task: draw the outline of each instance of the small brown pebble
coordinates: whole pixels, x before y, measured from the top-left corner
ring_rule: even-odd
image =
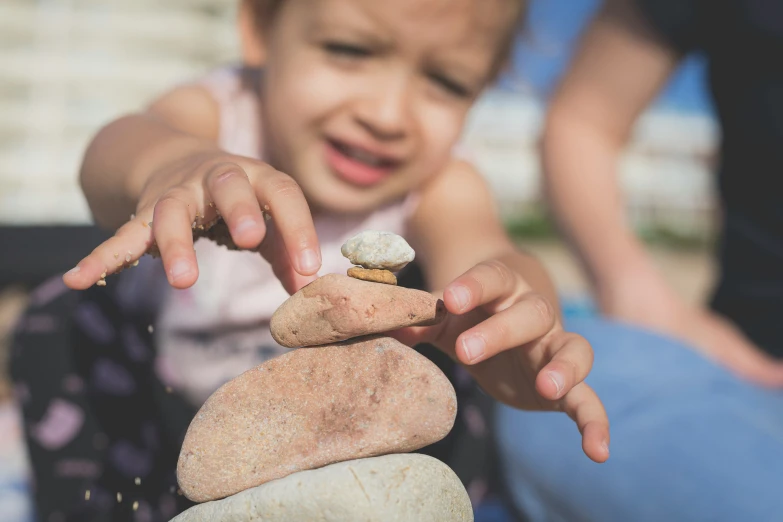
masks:
[[[148,226],[147,222],[142,222],[142,226],[146,228],[147,226],[148,228]]]
[[[116,266],[117,268],[121,268],[123,265],[123,263],[122,262],[118,262]]]
[[[391,271],[380,269],[368,269],[360,267],[352,267],[348,269],[347,275],[353,278],[373,282],[395,285],[397,284],[397,278]]]
[[[165,389],[166,393],[167,393],[171,394],[173,390],[172,389],[171,387],[167,386]]]
[[[208,204],[210,208],[214,208],[214,206],[215,206],[213,202],[209,202]]]
[[[113,253],[115,259],[117,259],[119,256],[119,254],[115,252],[114,255]]]
[[[182,497],[183,493],[181,489],[177,489],[177,493],[180,497],[181,495]]]
[[[105,279],[101,279],[96,282],[97,287],[98,286],[106,286],[107,283],[106,283]]]

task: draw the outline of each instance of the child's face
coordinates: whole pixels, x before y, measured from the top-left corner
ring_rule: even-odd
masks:
[[[512,0],[286,0],[264,34],[265,75],[262,92],[265,138],[271,164],[296,179],[314,209],[336,212],[364,212],[401,196],[444,167],[460,134],[468,110],[493,73],[502,40],[510,29],[509,9]]]

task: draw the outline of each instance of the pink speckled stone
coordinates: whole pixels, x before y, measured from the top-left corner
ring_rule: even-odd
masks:
[[[278,308],[271,319],[270,328],[273,337],[281,346],[292,347],[317,346],[341,341],[364,335],[382,333],[408,326],[431,325],[441,321],[447,316],[444,303],[428,292],[361,280],[339,274],[327,274],[299,290]]]
[[[375,337],[328,346],[294,350],[246,372],[218,389],[204,404],[190,425],[178,461],[178,481],[185,495],[196,502],[218,499],[293,473],[347,460],[393,453],[410,452],[443,439],[453,427],[457,409],[456,394],[446,376],[429,360],[414,350],[388,337]]]

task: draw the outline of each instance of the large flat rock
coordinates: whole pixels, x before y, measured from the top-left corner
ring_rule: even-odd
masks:
[[[437,459],[419,454],[398,454],[336,463],[317,470],[303,471],[242,492],[222,500],[196,505],[170,522],[435,522],[473,522],[471,503],[463,486],[452,470]]]
[[[195,501],[215,500],[299,471],[317,468],[336,462],[365,457],[413,451],[442,439],[453,428],[457,407],[454,389],[444,374],[429,360],[414,350],[387,336],[323,347],[294,350],[244,373],[221,387],[205,402],[188,429],[178,461],[178,481],[185,495]]]

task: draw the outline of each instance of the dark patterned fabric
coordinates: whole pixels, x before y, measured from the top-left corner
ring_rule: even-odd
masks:
[[[175,469],[181,443],[195,410],[183,399],[168,389],[155,374],[155,352],[148,326],[155,321],[151,314],[129,312],[119,305],[114,284],[77,293],[66,289],[58,276],[41,286],[33,295],[31,305],[18,323],[12,355],[12,370],[17,397],[22,407],[27,441],[34,474],[34,491],[38,520],[45,522],[164,522],[193,504],[177,492]],[[481,505],[505,503],[497,477],[497,461],[491,436],[493,401],[476,387],[470,376],[432,346],[418,346],[419,350],[437,363],[452,380],[458,393],[459,411],[455,427],[447,438],[421,451],[450,464],[465,485],[477,510]],[[401,279],[408,286],[421,286],[420,274],[414,269]]]

